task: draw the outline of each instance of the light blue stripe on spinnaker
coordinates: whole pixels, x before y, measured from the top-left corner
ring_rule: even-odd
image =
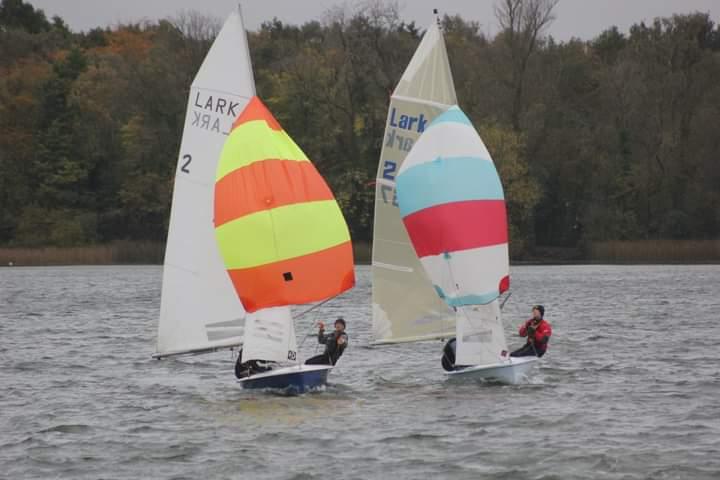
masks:
[[[491,161],[481,159],[477,157],[449,157],[438,159],[411,167],[399,174],[396,179],[397,200],[402,217],[432,206],[461,201],[478,200],[504,200],[502,185],[494,165]]]
[[[484,305],[493,301],[499,297],[499,291],[497,290],[480,294],[473,294],[456,297],[451,297],[446,294],[440,286],[433,285],[440,298],[444,300],[449,306],[454,307],[473,305]]]
[[[442,123],[451,122],[464,124],[472,127],[472,124],[468,118],[460,108],[456,106],[453,106],[443,113],[434,119],[427,128],[426,130],[434,126]]]

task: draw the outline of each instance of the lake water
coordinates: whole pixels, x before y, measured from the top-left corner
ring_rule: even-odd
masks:
[[[152,360],[160,295],[161,267],[126,267],[2,268],[0,277],[0,478],[133,479],[137,478],[350,479],[720,479],[720,266],[573,266],[512,268],[513,294],[504,311],[510,344],[517,347],[522,341],[513,334],[534,303],[543,303],[554,331],[549,350],[528,385],[514,386],[447,383],[439,363],[442,342],[368,348],[370,325],[369,268],[360,266],[358,288],[324,307],[317,318],[311,314],[297,322],[298,334],[311,332],[311,322],[344,314],[352,342],[324,391],[293,398],[240,390],[235,382],[230,351],[183,359]],[[300,351],[307,357],[314,353],[316,345],[310,338]]]

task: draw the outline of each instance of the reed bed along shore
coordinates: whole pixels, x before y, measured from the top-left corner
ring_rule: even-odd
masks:
[[[530,261],[521,263],[578,263],[720,263],[720,240],[701,240],[697,241],[677,240],[645,240],[641,241],[612,241],[591,243],[585,256],[577,256],[578,249],[572,249],[573,255],[567,258],[553,254],[543,255],[544,250]],[[123,241],[100,245],[69,247],[0,247],[0,266],[86,265],[139,264],[162,264],[164,256],[164,244],[156,242],[141,242]],[[372,244],[368,242],[354,242],[355,260],[357,264],[371,264]]]
[[[162,264],[164,253],[164,244],[155,242],[140,242],[122,241],[109,244],[71,247],[6,247],[0,248],[0,266],[32,266],[55,265],[101,265],[124,264]]]
[[[0,266],[91,265],[137,264],[163,264],[165,244],[156,242],[138,242],[124,241],[109,244],[99,245],[68,247],[0,247]],[[355,258],[357,264],[369,264],[371,257],[371,244],[367,242],[356,242],[354,246]]]
[[[720,240],[642,240],[638,241],[609,241],[592,243],[589,250],[589,260],[595,263],[599,262],[618,263],[720,263]]]

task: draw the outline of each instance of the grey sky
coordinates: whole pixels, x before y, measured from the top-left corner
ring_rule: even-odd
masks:
[[[592,38],[609,26],[616,25],[625,32],[632,24],[643,20],[650,21],[655,17],[698,11],[709,13],[716,23],[720,21],[720,0],[561,0],[555,12],[557,18],[548,31],[558,40],[566,40],[572,37]],[[238,4],[236,0],[29,0],[35,7],[43,9],[48,16],[59,15],[75,30],[85,30],[98,26],[112,25],[116,23],[146,19],[154,20],[174,15],[182,10],[196,10],[209,15],[223,18]],[[333,6],[345,4],[351,7],[358,2],[337,0],[242,0],[242,6],[247,27],[252,30],[257,29],[262,22],[277,17],[284,22],[297,24],[314,19],[322,19],[324,12]],[[479,21],[484,32],[493,33],[497,31],[497,23],[493,14],[494,0],[400,0],[401,16],[406,21],[414,20],[423,27],[431,20],[432,7],[438,7],[443,13],[459,14],[464,18]]]

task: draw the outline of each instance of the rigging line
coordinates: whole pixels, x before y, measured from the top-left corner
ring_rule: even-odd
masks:
[[[502,310],[512,294],[512,292],[509,292],[505,299],[503,301],[500,306],[500,310]]]
[[[317,320],[320,310],[317,310],[314,315],[313,318],[312,325],[317,325]],[[317,353],[318,347],[320,343],[316,341],[314,350],[313,355],[317,355]]]
[[[331,301],[337,298],[340,295],[336,295],[334,296],[329,298],[303,311],[294,317],[296,319],[300,318],[308,313],[309,313]]]
[[[296,320],[305,315],[315,310],[333,300],[337,298],[341,294],[338,294],[323,301],[305,310],[293,318]],[[299,352],[307,339],[308,338],[315,335],[306,334],[297,349]],[[314,321],[317,317],[319,310],[315,315],[311,324],[311,328],[317,323]],[[314,351],[317,352],[317,344]]]
[[[300,344],[298,348],[298,351],[300,351],[306,340],[310,337],[317,336],[310,334],[306,334]],[[317,311],[314,317],[313,316],[313,320],[311,323],[311,328],[312,328],[316,325],[317,313]]]
[[[446,263],[451,284],[455,284],[456,290],[458,292],[458,288],[454,281],[454,279],[451,268],[449,260],[449,253],[444,251],[443,257]],[[453,306],[454,315],[455,323],[457,323],[457,307]],[[448,325],[448,327],[452,327],[452,321],[448,319],[451,317],[446,316]],[[447,299],[444,300],[447,301]]]
[[[300,344],[297,349],[298,351],[299,352],[302,348],[306,340],[310,337],[314,336],[316,335],[306,334]]]
[[[459,285],[455,281],[454,275],[452,269],[450,262],[450,255],[447,251],[444,254],[447,266],[448,266],[448,271],[450,275],[450,279],[453,285],[455,286],[456,294],[460,294]],[[459,307],[454,307],[456,314],[457,319],[457,312],[459,308],[462,315],[474,329],[475,325],[470,318],[464,308],[463,309],[461,304]]]

